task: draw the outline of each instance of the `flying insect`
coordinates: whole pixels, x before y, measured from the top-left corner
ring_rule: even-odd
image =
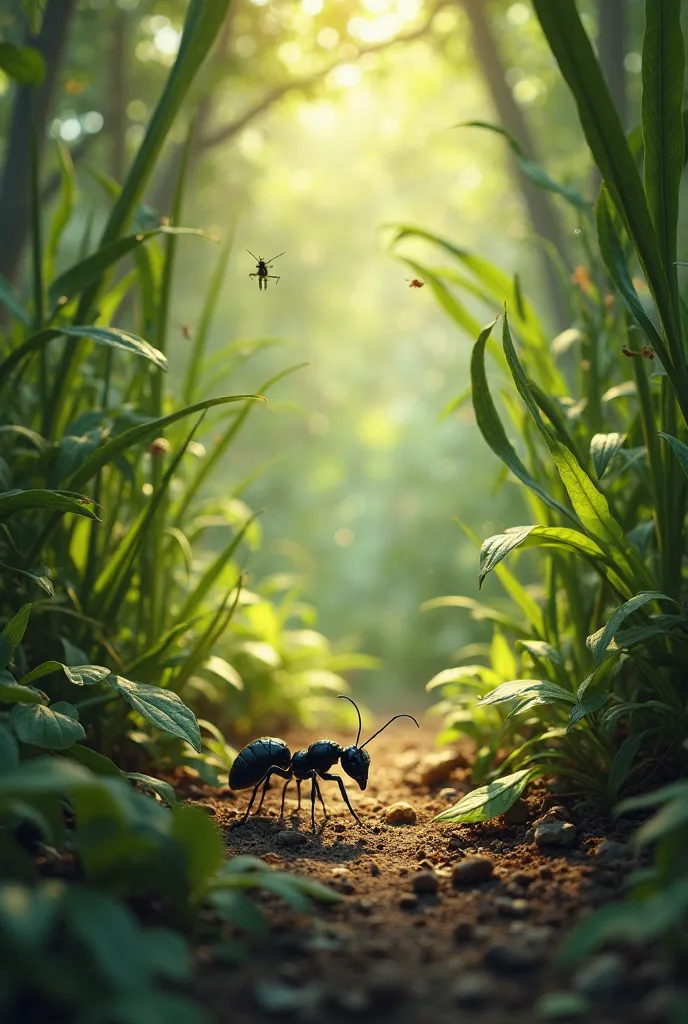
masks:
[[[249,278],[258,278],[259,290],[267,289],[269,279],[273,279],[279,282],[281,276],[271,275],[267,272],[272,268],[272,262],[286,253],[282,252],[266,261],[262,258],[258,258],[249,250],[245,250],[257,261],[256,272],[249,274]]]

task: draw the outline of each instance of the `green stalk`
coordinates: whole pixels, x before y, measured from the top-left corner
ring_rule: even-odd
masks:
[[[33,316],[33,333],[37,333],[43,327],[45,304],[45,291],[43,275],[43,253],[40,199],[40,189],[39,156],[35,125],[32,125],[31,136],[31,151],[30,174],[31,202],[32,268],[33,300],[34,305]],[[41,430],[44,434],[48,397],[48,367],[46,348],[41,347],[39,369],[39,391],[41,414]]]

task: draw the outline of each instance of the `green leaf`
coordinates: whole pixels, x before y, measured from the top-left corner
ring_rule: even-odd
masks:
[[[681,20],[681,0],[664,0],[660,3],[645,0],[645,28],[642,57],[642,125],[645,150],[644,159],[645,191],[665,270],[670,280],[675,273],[680,186],[684,165],[684,129],[682,109],[684,88],[685,52]]]
[[[94,520],[98,518],[94,512],[84,506],[84,502],[91,503],[91,499],[85,497],[52,490],[40,489],[20,490],[16,489],[8,492],[0,492],[0,519],[17,512],[24,512],[34,510],[49,510],[55,512],[61,512],[70,513]]]
[[[621,241],[614,225],[611,202],[606,190],[602,189],[596,207],[596,225],[601,254],[611,278],[630,311],[645,334],[650,344],[657,352],[663,362],[669,364],[669,355],[664,339],[645,310],[637,293],[630,274]]]
[[[688,794],[684,791],[679,797],[665,803],[663,807],[647,821],[643,824],[634,837],[634,843],[640,848],[665,840],[673,834],[682,831],[688,824]]]
[[[100,753],[80,743],[76,743],[65,751],[66,755],[74,759],[97,775],[108,777],[123,778],[124,774],[111,759]]]
[[[21,608],[5,626],[0,636],[0,669],[4,669],[10,661],[17,646],[21,643],[27,627],[32,605],[31,603],[26,603]]]
[[[617,608],[607,622],[602,631],[591,635],[587,639],[587,645],[592,652],[597,664],[601,663],[612,639],[614,638],[621,625],[628,616],[650,602],[658,600],[674,601],[660,592],[650,591],[638,594]]]
[[[35,704],[43,702],[40,692],[30,687],[18,684],[10,673],[0,668],[0,703],[12,703]]]
[[[660,431],[658,435],[668,442],[676,455],[684,472],[688,475],[688,447],[682,442],[675,437],[669,434]]]
[[[8,572],[20,575],[30,580],[51,597],[54,596],[54,587],[49,577],[26,570],[0,562],[0,568]]]
[[[93,786],[94,777],[87,769],[64,757],[41,756],[20,764],[19,768],[0,776],[0,792],[4,795],[22,796],[35,794],[70,793],[76,788]]]
[[[0,69],[20,85],[37,87],[43,82],[46,72],[46,65],[42,54],[36,48],[27,46],[18,47],[6,42],[0,42]]]
[[[77,710],[61,701],[57,710],[40,704],[27,706],[18,704],[13,707],[10,717],[11,724],[18,739],[30,745],[48,749],[63,750],[85,737],[85,731],[79,722],[71,714],[65,713],[68,708],[77,716]]]
[[[575,698],[572,693],[557,684],[547,680],[539,680],[525,679],[523,680],[515,680],[503,683],[478,701],[478,706],[486,706],[506,702],[524,697],[538,697],[538,703],[556,703],[575,704]]]
[[[632,240],[668,334],[675,330],[677,321],[668,282],[640,176],[602,72],[581,22],[574,0],[533,0],[535,12],[556,60],[577,104],[580,121],[589,146],[607,188]]]
[[[485,821],[505,813],[516,801],[529,783],[542,774],[542,768],[535,766],[518,771],[472,791],[462,798],[459,802],[435,817],[434,821],[445,823],[475,823]]]
[[[238,690],[243,690],[243,681],[235,668],[224,659],[215,655],[211,655],[203,664],[199,671],[204,674],[208,674],[219,679]]]
[[[611,694],[599,693],[601,694],[594,694],[587,698],[581,701],[577,700],[575,705],[570,712],[569,721],[567,728],[568,731],[585,718],[601,708],[608,703],[611,698]]]
[[[19,749],[14,736],[4,725],[0,724],[0,772],[3,773],[19,766]]]
[[[531,526],[510,528],[504,533],[488,538],[481,547],[478,577],[480,587],[486,575],[508,554],[517,547],[549,546],[560,547],[573,553],[577,553],[589,558],[604,560],[604,552],[596,543],[580,531],[564,527],[544,527],[535,525]]]
[[[0,305],[4,306],[7,311],[27,327],[31,325],[31,318],[29,313],[16,295],[12,286],[3,275],[0,275]]]
[[[520,143],[508,132],[500,126],[480,120],[464,122],[456,127],[475,127],[483,129],[499,134],[505,138],[515,158],[518,167],[533,184],[537,187],[561,196],[578,209],[588,213],[592,205],[582,197],[579,192],[550,178],[539,164],[527,158]]]
[[[57,671],[62,671],[69,681],[76,685],[82,686],[87,685],[93,685],[104,680],[110,674],[110,670],[101,666],[85,665],[70,667],[58,661],[49,661],[41,664],[20,679],[21,684],[25,685]]]
[[[474,346],[471,359],[471,373],[473,405],[478,426],[486,442],[491,449],[521,482],[540,498],[544,503],[569,519],[574,519],[569,510],[551,497],[538,481],[533,478],[509,441],[491,396],[485,369],[485,348],[496,320],[483,329]]]
[[[133,781],[140,783],[143,787],[151,790],[163,799],[163,801],[172,807],[177,803],[175,791],[170,784],[162,780],[147,775],[134,772],[127,772],[126,777]]]
[[[499,676],[492,669],[480,664],[458,666],[443,670],[436,674],[426,685],[426,691],[431,691],[442,686],[460,684],[464,686],[468,685],[474,689],[478,688],[483,689],[485,684],[492,685],[499,681]]]
[[[202,809],[197,807],[175,807],[172,812],[173,819],[170,833],[183,852],[186,875],[192,891],[198,893],[219,869],[223,861],[224,847],[219,830]]]
[[[618,797],[620,791],[636,761],[639,750],[646,738],[648,730],[633,734],[625,739],[617,750],[612,762],[607,782],[607,790],[610,800],[615,801]]]
[[[626,434],[613,432],[606,434],[595,434],[591,440],[590,445],[590,453],[598,479],[601,479],[614,456],[618,450],[624,443],[626,439]]]
[[[159,234],[172,235],[192,235],[209,237],[205,232],[196,229],[162,226],[155,229],[141,232],[123,237],[100,248],[93,254],[68,269],[54,280],[50,288],[50,300],[53,305],[63,305],[72,298],[85,290],[99,280],[108,269],[150,238]]]
[[[107,679],[108,684],[122,696],[130,705],[135,710],[160,730],[188,741],[198,753],[201,748],[200,731],[195,716],[176,693],[157,686],[129,681],[119,676],[111,674]]]

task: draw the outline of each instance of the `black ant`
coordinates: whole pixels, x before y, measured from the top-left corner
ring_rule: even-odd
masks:
[[[281,253],[267,261],[261,258],[258,258],[248,250],[246,250],[257,262],[257,271],[248,275],[252,278],[258,277],[259,290],[263,289],[267,290],[268,284],[268,279],[274,279],[278,282],[281,276],[269,275],[268,269],[272,269],[272,262],[286,253]]]
[[[247,809],[239,824],[246,823],[259,788],[264,787],[256,814],[260,813],[272,774],[286,780],[282,791],[280,817],[283,818],[286,791],[293,778],[297,779],[298,809],[301,805],[301,782],[311,779],[311,821],[315,832],[315,802],[317,794],[326,818],[327,812],[317,779],[335,781],[350,812],[359,825],[363,824],[351,804],[341,777],[330,773],[329,769],[339,761],[346,774],[356,782],[361,790],[366,790],[371,756],[363,749],[396,719],[404,717],[409,718],[419,727],[418,723],[413,716],[405,714],[393,716],[390,720],[359,747],[362,725],[360,712],[356,703],[350,698],[340,694],[339,699],[349,700],[355,707],[358,718],[358,731],[355,744],[344,748],[334,741],[325,739],[314,742],[305,750],[298,751],[293,754],[284,740],[271,737],[262,737],[251,742],[238,753],[229,774],[228,784],[232,790],[241,790],[254,787]]]

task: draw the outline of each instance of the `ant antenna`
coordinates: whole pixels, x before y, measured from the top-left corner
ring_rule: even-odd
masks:
[[[337,699],[345,699],[352,703],[356,710],[358,718],[358,732],[354,746],[358,746],[358,741],[359,741],[362,729],[362,722],[359,708],[356,704],[350,697],[343,695],[339,695]]]
[[[245,250],[257,261],[255,262],[260,262],[256,256],[249,250]]]
[[[281,256],[285,254],[286,251],[281,253],[276,256],[271,258],[267,261],[265,262],[270,263],[272,262]]]
[[[395,720],[401,718],[409,718],[415,723],[418,728],[420,728],[419,724],[415,718],[408,714],[401,714],[392,717],[386,724],[361,745],[360,749],[362,749],[375,738]]]

